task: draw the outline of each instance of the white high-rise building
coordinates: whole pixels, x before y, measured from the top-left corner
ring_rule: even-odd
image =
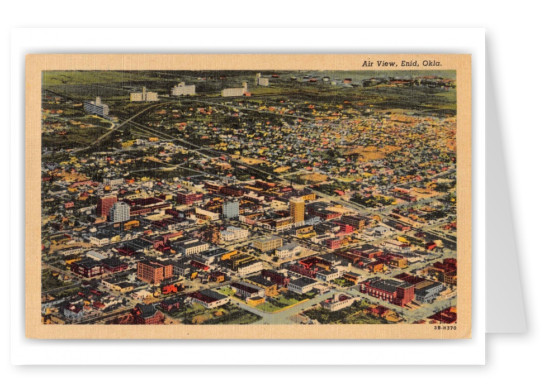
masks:
[[[91,114],[99,115],[100,116],[107,117],[109,113],[109,109],[108,105],[101,103],[101,98],[97,96],[95,101],[88,101],[84,102],[83,106],[85,111]]]
[[[172,88],[171,95],[175,96],[190,95],[195,95],[196,93],[195,89],[195,85],[186,85],[185,82],[180,82],[180,83]]]
[[[115,223],[124,222],[130,220],[130,207],[127,203],[123,202],[116,202],[110,210],[109,213],[109,220]]]
[[[134,92],[130,93],[130,101],[157,101],[159,100],[158,95],[158,93],[149,91],[146,90],[146,87],[142,87],[142,92]]]
[[[238,199],[234,198],[230,198],[224,202],[222,209],[223,210],[223,214],[225,218],[232,218],[239,217],[239,208],[240,204]]]

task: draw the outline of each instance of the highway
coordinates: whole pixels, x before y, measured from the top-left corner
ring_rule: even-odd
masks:
[[[154,108],[169,104],[170,102],[165,101],[159,103],[147,106],[147,107],[130,117],[117,124],[111,122],[111,126],[110,130],[95,140],[89,145],[85,147],[71,150],[72,153],[84,151],[99,143],[107,137],[109,137],[112,133],[141,115],[146,112]],[[81,99],[78,99],[65,94],[53,91],[48,89],[43,90],[58,96],[77,102],[84,103]],[[57,152],[63,152],[62,150]]]
[[[99,143],[104,139],[109,136],[123,126],[130,122],[144,113],[150,110],[167,104],[167,102],[161,103],[149,106],[127,119],[124,120],[115,126],[109,131],[101,136],[93,142],[87,147],[79,149],[79,151],[86,150]]]

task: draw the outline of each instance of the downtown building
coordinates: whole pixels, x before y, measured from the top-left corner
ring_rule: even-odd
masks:
[[[195,202],[201,201],[203,197],[203,193],[194,193],[190,192],[188,193],[182,192],[178,192],[177,195],[177,203],[180,204],[190,205],[194,203]]]
[[[230,226],[220,232],[221,239],[225,242],[231,242],[237,240],[242,240],[248,238],[249,234],[249,230],[231,226]]]
[[[176,242],[172,245],[173,248],[185,256],[196,254],[209,250],[209,244],[198,239],[187,239],[187,240]]]
[[[414,285],[404,281],[393,279],[384,280],[378,277],[375,277],[364,282],[360,287],[360,291],[374,297],[402,307],[414,300]]]
[[[171,278],[173,275],[173,264],[167,264],[155,261],[144,260],[137,263],[137,278],[145,282],[153,284],[158,284],[163,280]]]
[[[108,216],[110,211],[113,206],[117,201],[117,196],[115,195],[108,195],[110,196],[105,196],[98,199],[96,211],[97,216],[107,217]]]
[[[239,217],[239,208],[240,204],[238,199],[232,197],[224,202],[222,206],[222,208],[223,216],[228,219]]]
[[[111,208],[109,212],[109,220],[114,223],[125,222],[130,220],[130,207],[127,203],[123,202],[116,202]]]
[[[289,203],[290,207],[290,214],[296,227],[304,224],[305,204],[304,199],[300,197],[295,197],[290,199]]]
[[[255,240],[252,244],[253,247],[262,252],[268,252],[272,250],[274,250],[282,246],[283,242],[283,238],[276,236],[271,236],[273,237],[259,239]]]

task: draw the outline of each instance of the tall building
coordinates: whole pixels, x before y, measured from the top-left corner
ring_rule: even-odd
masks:
[[[190,95],[195,95],[196,93],[195,89],[195,85],[186,85],[185,82],[180,82],[180,83],[173,87],[171,91],[171,95],[175,96]]]
[[[223,213],[224,217],[229,219],[234,218],[239,216],[239,200],[235,198],[230,198],[224,202],[222,209],[223,209]]]
[[[160,262],[147,260],[137,262],[137,278],[143,281],[154,284],[159,284],[160,282],[173,276],[173,266],[170,264],[165,264]]]
[[[124,222],[130,220],[130,207],[127,203],[123,202],[116,202],[111,208],[109,212],[109,220],[116,223],[119,222]]]
[[[98,216],[102,216],[104,217],[108,216],[110,211],[112,207],[117,201],[117,196],[112,195],[109,196],[102,197],[98,200],[97,205],[96,213]]]
[[[97,96],[95,101],[88,101],[84,102],[83,106],[85,111],[91,114],[93,114],[98,115],[103,117],[107,117],[109,113],[109,109],[108,105],[101,103],[101,98]]]
[[[159,101],[158,94],[155,92],[148,91],[147,92],[146,87],[142,87],[142,92],[134,92],[130,93],[130,101]]]
[[[295,197],[290,199],[290,214],[293,219],[293,223],[297,224],[298,223],[304,222],[305,203],[303,199],[299,197]]]

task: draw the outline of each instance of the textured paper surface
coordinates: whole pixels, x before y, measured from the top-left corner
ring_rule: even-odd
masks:
[[[471,84],[470,55],[397,55],[31,55],[27,56],[26,81],[26,333],[28,337],[57,339],[76,338],[82,339],[105,338],[123,339],[142,338],[172,339],[177,338],[208,339],[371,339],[410,339],[414,338],[433,339],[469,338],[471,326]],[[458,270],[457,304],[458,320],[455,330],[439,330],[432,324],[336,325],[207,325],[64,325],[42,324],[40,311],[41,301],[40,183],[41,107],[41,83],[42,71],[53,70],[273,70],[336,70],[351,71],[374,70],[410,70],[432,69],[456,71],[457,113],[457,248]],[[375,66],[367,69],[363,66],[365,59],[402,62],[402,60],[422,62],[428,59],[438,61],[442,64],[438,68],[421,66],[392,68]]]

